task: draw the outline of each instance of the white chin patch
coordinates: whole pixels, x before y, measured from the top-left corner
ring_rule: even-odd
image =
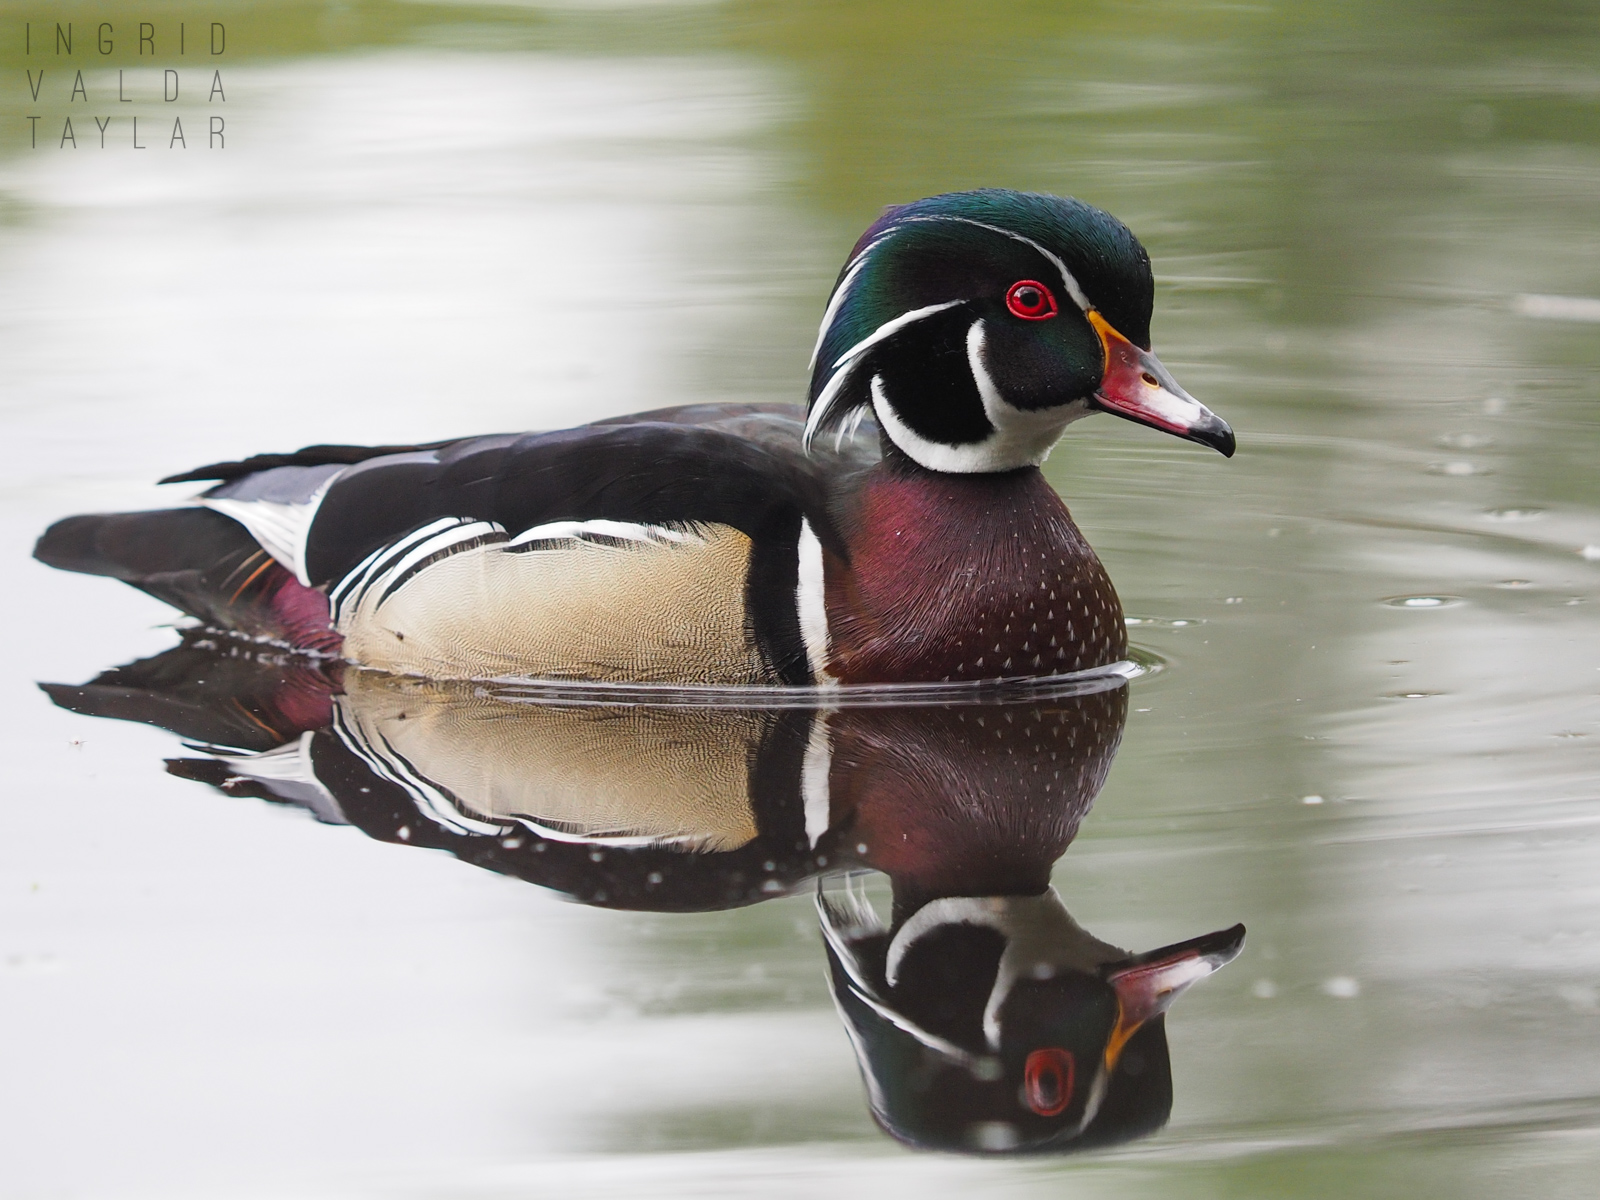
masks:
[[[902,419],[887,394],[882,375],[871,379],[872,406],[880,426],[901,451],[928,470],[952,473],[980,473],[1004,471],[1042,464],[1068,424],[1091,413],[1088,400],[1078,400],[1050,409],[1031,411],[1014,408],[1003,399],[987,368],[984,322],[978,319],[969,329],[967,337],[967,362],[987,419],[995,431],[983,441],[953,445],[932,440],[913,431]]]

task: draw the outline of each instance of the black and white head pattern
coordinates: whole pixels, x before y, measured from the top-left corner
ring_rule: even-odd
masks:
[[[829,429],[842,429],[853,415],[869,408],[894,446],[926,469],[959,473],[1003,471],[1042,463],[1067,424],[1094,411],[1092,397],[1105,369],[1105,351],[1088,314],[1094,310],[1126,337],[1147,347],[1152,285],[1148,256],[1128,229],[1108,214],[1076,200],[1004,191],[980,191],[939,196],[890,210],[864,234],[840,276],[824,315],[813,360],[806,445]]]

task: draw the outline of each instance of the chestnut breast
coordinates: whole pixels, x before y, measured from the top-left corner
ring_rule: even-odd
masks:
[[[1057,494],[1035,467],[1002,474],[938,474],[883,462],[865,480],[845,532],[850,558],[848,565],[829,557],[825,573],[831,673],[843,682],[975,680],[1065,673],[1116,662],[1126,654],[1126,635],[1120,604],[1108,577]]]

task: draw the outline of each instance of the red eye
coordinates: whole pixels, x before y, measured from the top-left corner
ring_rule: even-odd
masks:
[[[1064,1110],[1071,1101],[1074,1087],[1075,1061],[1070,1052],[1060,1048],[1047,1048],[1031,1052],[1025,1063],[1024,1086],[1027,1105],[1036,1114],[1046,1117],[1055,1116]]]
[[[1054,296],[1046,286],[1036,281],[1024,280],[1012,285],[1006,295],[1007,308],[1013,315],[1028,320],[1041,320],[1054,317],[1058,311]]]

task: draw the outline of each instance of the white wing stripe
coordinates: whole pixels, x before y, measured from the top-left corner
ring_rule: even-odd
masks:
[[[469,521],[443,531],[416,545],[396,562],[379,572],[363,590],[364,594],[380,583],[386,587],[403,576],[413,566],[431,556],[463,542],[478,541],[496,534],[504,535],[504,528],[491,522]]]
[[[657,543],[668,542],[681,544],[696,540],[692,533],[663,526],[595,519],[586,521],[559,521],[533,527],[511,539],[508,546],[515,547],[538,541],[581,538],[587,535],[597,535],[633,541]]]
[[[338,626],[346,608],[359,606],[374,586],[395,578],[411,565],[427,555],[461,541],[504,532],[498,524],[451,517],[437,520],[410,533],[396,543],[377,550],[334,588],[331,594],[333,625]]]
[[[340,705],[335,707],[334,729],[347,747],[367,764],[374,774],[402,788],[411,798],[419,813],[452,833],[497,835],[506,831],[507,826],[475,820],[464,815],[443,792],[415,772],[400,754],[385,742],[384,748],[371,745],[358,725],[352,726]]]
[[[198,502],[240,523],[272,557],[293,573],[303,586],[311,586],[305,567],[306,545],[315,516],[331,485],[343,472],[329,476],[304,502],[286,502],[261,499],[254,500],[225,497],[202,497]]]

